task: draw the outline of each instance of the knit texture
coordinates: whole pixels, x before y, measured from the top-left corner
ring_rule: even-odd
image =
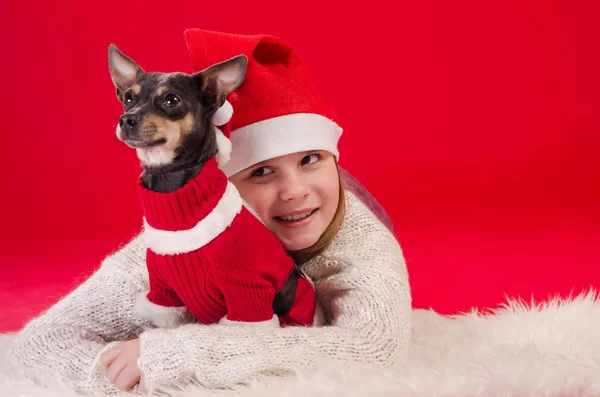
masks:
[[[97,272],[74,291],[42,315],[28,323],[15,339],[7,354],[5,368],[17,377],[22,376],[25,368],[37,369],[46,374],[58,371],[70,386],[87,393],[117,393],[118,389],[101,375],[98,360],[99,354],[119,341],[140,337],[142,345],[139,363],[150,389],[190,379],[208,387],[229,387],[248,380],[259,374],[285,374],[300,369],[311,371],[318,361],[331,360],[332,364],[350,362],[379,364],[388,366],[405,358],[409,342],[411,301],[407,273],[402,252],[395,238],[360,201],[347,192],[347,210],[343,225],[333,243],[321,254],[302,268],[315,283],[317,296],[333,326],[323,327],[291,327],[268,330],[225,326],[192,324],[173,329],[157,329],[133,316],[132,309],[137,295],[148,286],[143,236],[139,236],[119,251],[106,258]]]
[[[273,303],[276,295],[283,287],[294,267],[294,262],[287,254],[283,246],[271,231],[245,207],[235,186],[230,183],[213,158],[207,162],[198,174],[179,189],[169,193],[162,193],[149,190],[139,183],[138,190],[144,213],[146,226],[145,237],[156,234],[155,238],[146,238],[149,247],[146,256],[150,288],[145,300],[140,300],[136,306],[136,314],[160,326],[169,315],[178,318],[182,317],[179,311],[156,310],[153,305],[169,308],[185,307],[201,324],[215,324],[225,317],[228,321],[251,323],[259,323],[274,320],[277,327],[277,317],[274,318]],[[291,311],[278,319],[281,326],[295,325],[312,326],[316,303],[315,293],[309,280],[299,277]]]
[[[143,186],[141,177],[138,182],[138,192],[145,218],[148,224],[154,228],[162,230],[174,231],[190,229],[203,219],[212,211],[223,196],[229,181],[226,176],[218,170],[215,159],[211,158],[203,167],[197,176],[188,181],[184,187],[169,193],[162,193],[150,191]]]

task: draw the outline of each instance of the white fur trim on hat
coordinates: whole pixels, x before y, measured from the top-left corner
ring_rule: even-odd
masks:
[[[220,169],[229,161],[231,153],[231,142],[218,127],[226,124],[230,121],[233,114],[233,108],[229,101],[225,101],[223,105],[219,107],[212,117],[212,123],[213,123],[216,135],[218,152],[216,158],[217,163]]]
[[[220,126],[224,125],[229,122],[233,114],[233,108],[229,101],[225,101],[223,105],[216,110],[212,117],[212,123],[216,126]]]
[[[225,192],[213,210],[203,219],[190,229],[185,230],[173,231],[156,229],[150,226],[144,218],[144,237],[146,245],[155,253],[163,255],[169,255],[185,253],[194,251],[206,245],[220,234],[231,224],[234,218],[242,211],[243,201],[238,191],[232,183],[228,182]]]
[[[237,129],[231,132],[232,151],[230,160],[221,168],[228,177],[257,163],[273,158],[293,153],[314,150],[324,150],[330,152],[339,159],[337,145],[343,129],[331,120],[318,114],[306,113],[297,113],[272,118],[251,124]]]
[[[231,142],[218,127],[215,126],[214,129],[215,129],[217,146],[218,151],[216,157],[217,164],[219,168],[223,168],[223,166],[231,159],[232,144]]]

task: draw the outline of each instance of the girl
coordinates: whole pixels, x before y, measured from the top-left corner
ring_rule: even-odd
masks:
[[[223,169],[244,199],[278,238],[315,284],[316,293],[330,325],[322,328],[289,327],[266,331],[245,327],[191,324],[172,329],[158,329],[132,315],[132,307],[139,292],[147,288],[148,278],[145,263],[145,248],[141,234],[119,251],[107,257],[94,275],[42,315],[28,323],[15,339],[7,355],[6,368],[14,374],[35,370],[45,373],[58,373],[66,383],[83,392],[115,393],[121,390],[131,390],[138,382],[143,390],[166,388],[184,380],[191,380],[208,387],[228,387],[257,375],[291,373],[294,369],[312,367],[319,361],[377,363],[388,366],[402,359],[408,347],[411,303],[407,273],[402,252],[393,234],[353,192],[345,189],[337,163],[340,128],[333,120],[331,111],[314,91],[304,66],[291,47],[275,37],[231,35],[192,29],[184,33],[196,71],[239,54],[247,54],[249,62],[245,82],[228,99],[235,111],[230,122],[232,150],[231,159]]]

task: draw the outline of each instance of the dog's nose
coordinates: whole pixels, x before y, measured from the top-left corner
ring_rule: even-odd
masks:
[[[130,133],[137,125],[139,122],[139,118],[137,115],[131,114],[125,114],[120,117],[119,124],[120,128],[126,133]]]

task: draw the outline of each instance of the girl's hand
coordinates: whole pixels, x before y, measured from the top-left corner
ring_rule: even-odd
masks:
[[[137,391],[145,394],[147,390],[144,384],[143,374],[137,364],[137,361],[140,355],[140,341],[137,337],[136,339],[121,342],[104,352],[100,356],[100,361],[104,375],[121,390],[125,391],[129,391],[138,383]]]

